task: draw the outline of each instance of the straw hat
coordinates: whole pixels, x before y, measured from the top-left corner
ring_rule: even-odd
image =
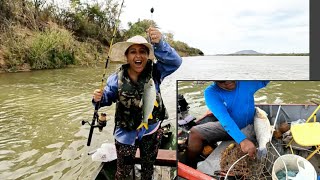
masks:
[[[126,50],[132,45],[137,44],[141,44],[146,46],[149,50],[149,55],[148,59],[154,60],[155,58],[153,49],[151,44],[147,42],[147,40],[143,37],[139,35],[132,37],[126,41],[124,42],[119,42],[115,44],[111,47],[111,53],[110,57],[112,61],[116,61],[120,62],[127,63],[127,59],[125,55]]]

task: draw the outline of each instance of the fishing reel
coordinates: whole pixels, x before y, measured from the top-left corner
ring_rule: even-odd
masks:
[[[82,125],[85,125],[86,123],[90,125],[90,129],[88,139],[87,146],[90,146],[93,132],[94,128],[98,128],[100,133],[106,125],[107,124],[106,113],[101,113],[99,117],[98,112],[95,112],[91,123],[88,121],[86,121],[82,120]],[[97,122],[97,125],[95,125],[95,122]]]
[[[106,113],[101,113],[100,116],[98,115],[97,123],[99,124],[95,125],[91,124],[89,123],[91,122],[82,120],[82,125],[85,125],[86,123],[90,125],[90,126],[94,128],[98,127],[99,128],[99,132],[101,132],[106,125],[107,124],[106,120],[107,122],[106,117]]]

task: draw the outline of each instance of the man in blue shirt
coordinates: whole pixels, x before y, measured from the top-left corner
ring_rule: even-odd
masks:
[[[201,152],[205,141],[210,144],[214,144],[219,141],[234,140],[240,145],[241,149],[244,153],[248,153],[250,157],[254,157],[256,152],[256,148],[253,142],[248,139],[240,130],[248,125],[253,123],[255,111],[254,98],[254,93],[261,88],[265,87],[269,81],[217,81],[205,89],[204,95],[205,101],[207,106],[214,116],[219,121],[205,123],[205,124],[198,125],[193,127],[190,132],[188,144],[188,159],[191,163],[188,164],[196,168],[195,159]]]
[[[162,135],[161,129],[159,128],[162,121],[167,118],[167,112],[162,100],[160,90],[160,85],[164,78],[174,72],[182,64],[182,59],[170,45],[165,42],[159,30],[155,28],[149,28],[147,32],[150,38],[152,44],[148,43],[142,36],[135,36],[129,39],[125,42],[116,43],[112,48],[111,58],[115,60],[120,60],[127,63],[121,66],[119,70],[108,78],[106,87],[102,93],[99,88],[94,91],[93,103],[100,102],[101,106],[109,106],[116,101],[115,126],[114,134],[117,153],[117,166],[116,179],[125,179],[130,173],[133,168],[133,161],[138,145],[140,148],[140,152],[142,168],[142,172],[141,179],[152,179],[153,171],[153,165],[156,159]],[[148,129],[140,128],[143,113],[141,103],[144,89],[144,85],[150,80],[153,80],[156,88],[156,102],[151,116],[148,120]],[[158,58],[156,62],[153,61],[154,57]]]

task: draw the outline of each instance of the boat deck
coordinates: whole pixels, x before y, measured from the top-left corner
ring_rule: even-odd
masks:
[[[279,112],[279,115],[276,127],[281,122],[286,122],[290,123],[297,120],[302,119],[307,119],[318,106],[312,105],[282,105],[282,106]],[[220,167],[221,154],[226,148],[230,143],[236,143],[233,141],[225,141],[220,144],[206,159],[206,160],[198,164],[197,170],[209,175],[214,176],[216,172],[221,170]],[[266,111],[271,124],[275,123],[276,116],[279,106],[280,105],[256,105]],[[282,140],[277,140],[273,139],[272,143],[276,146],[277,151],[282,155],[287,154],[291,154],[290,148],[286,148],[286,144]],[[268,160],[270,163],[265,165],[266,171],[270,173],[270,176],[266,179],[271,179],[271,172],[273,163],[278,156],[271,147],[268,149],[272,153],[268,154]],[[312,152],[305,147],[304,148],[296,144],[293,144],[297,147],[293,149],[295,154],[305,158]],[[316,153],[309,161],[314,167],[318,175],[320,176],[320,153]],[[320,117],[320,112],[316,115],[316,119],[319,123]],[[245,132],[243,132],[247,137],[251,137]],[[252,131],[254,130],[250,130],[246,132]],[[303,138],[308,138],[307,136]]]
[[[176,150],[159,149],[155,164],[155,165],[159,166],[176,167],[177,167],[177,161],[176,154]],[[115,172],[116,166],[116,160],[113,161],[109,162],[103,162],[100,164],[98,168],[92,176],[93,177],[95,177],[95,179],[102,179],[102,178],[99,177],[104,177],[103,179],[111,179],[113,178],[108,178],[110,175],[108,175],[107,171],[110,171]],[[140,152],[138,147],[136,154],[135,160],[135,164],[139,164],[141,163]],[[111,174],[112,177],[114,175],[112,174]]]
[[[176,150],[173,150],[159,149],[157,157],[155,164],[156,165],[163,166],[176,167],[177,165]],[[140,164],[141,159],[140,158],[140,153],[139,148],[137,151],[135,160],[135,164]]]

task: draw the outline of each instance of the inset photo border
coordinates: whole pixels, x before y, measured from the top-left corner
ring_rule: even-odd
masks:
[[[303,161],[314,174],[309,176],[316,177],[320,172],[320,158],[318,142],[312,137],[320,137],[320,92],[320,81],[287,81],[227,80],[199,80],[195,81],[177,80],[177,139],[178,145],[177,151],[178,165],[178,177],[182,179],[186,177],[202,177],[203,179],[228,177],[239,178],[273,178],[285,167],[278,161],[282,160],[288,163],[293,160]]]

